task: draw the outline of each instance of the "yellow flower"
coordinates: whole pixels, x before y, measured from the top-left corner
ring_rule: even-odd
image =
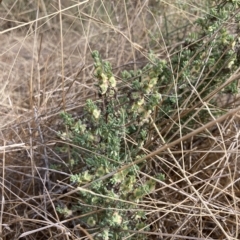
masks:
[[[111,87],[115,88],[116,86],[116,80],[113,76],[109,78],[109,82]]]
[[[98,119],[100,115],[101,111],[97,109],[94,109],[92,113],[92,114],[95,119]]]

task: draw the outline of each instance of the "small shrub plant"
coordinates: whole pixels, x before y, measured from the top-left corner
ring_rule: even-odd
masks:
[[[117,169],[139,157],[140,153],[139,149],[143,146],[148,137],[148,133],[149,129],[155,109],[161,100],[161,95],[155,87],[157,83],[157,76],[165,69],[166,62],[162,61],[158,61],[158,66],[149,71],[141,82],[140,79],[143,75],[141,71],[137,72],[138,77],[126,88],[129,89],[127,94],[119,95],[116,80],[112,72],[111,66],[109,62],[103,62],[98,52],[94,51],[92,54],[95,64],[95,70],[94,75],[98,80],[97,87],[101,97],[95,102],[88,100],[84,110],[85,115],[83,119],[74,120],[72,116],[64,112],[62,116],[69,130],[71,140],[76,144],[87,150],[80,153],[86,165],[85,170],[78,174],[72,175],[71,180],[81,186],[88,184],[88,191],[81,191],[80,195],[80,199],[84,201],[84,206],[79,205],[77,208],[81,210],[83,214],[93,212],[90,216],[86,217],[85,222],[88,226],[100,229],[95,239],[121,239],[130,234],[125,230],[139,230],[145,227],[142,220],[145,218],[144,211],[137,211],[137,202],[146,195],[154,191],[155,187],[155,181],[151,179],[139,179],[138,174],[139,166],[135,165],[116,174],[110,178],[105,180],[98,180],[103,176]],[[125,79],[132,77],[133,73],[124,71],[123,75]],[[138,235],[136,239],[144,239],[144,237],[140,238]],[[102,211],[94,213],[97,209]],[[163,178],[160,174],[158,177]]]
[[[67,113],[62,113],[62,117],[68,129],[67,133],[61,132],[61,137],[66,137],[82,148],[74,149],[72,169],[81,161],[85,164],[78,173],[71,176],[71,181],[81,187],[79,191],[79,201],[70,211],[80,210],[85,217],[81,218],[81,222],[96,239],[144,239],[148,239],[146,235],[140,234],[131,235],[129,231],[148,230],[145,211],[138,206],[139,201],[155,191],[156,183],[152,178],[143,177],[140,172],[144,171],[146,163],[135,165],[113,175],[106,179],[101,178],[144,155],[143,149],[149,141],[160,137],[153,128],[158,128],[159,132],[164,128],[163,124],[172,126],[165,139],[166,143],[174,133],[177,138],[179,124],[172,124],[172,120],[176,119],[187,126],[184,131],[188,131],[198,124],[203,124],[211,118],[206,110],[196,110],[205,98],[227,80],[239,66],[238,45],[238,39],[234,31],[230,31],[227,22],[239,20],[239,14],[233,15],[240,1],[224,1],[220,4],[212,7],[209,14],[197,21],[198,31],[190,36],[185,42],[168,61],[157,58],[153,53],[149,55],[150,63],[136,71],[123,71],[120,83],[114,75],[110,63],[102,60],[100,54],[96,51],[91,52],[94,60],[94,76],[97,81],[96,87],[100,97],[96,100],[87,100],[84,110],[84,115],[79,120]],[[220,91],[231,93],[238,92],[237,82],[233,82]],[[153,177],[164,180],[164,175],[158,171]],[[58,207],[59,213],[68,212],[68,209]],[[213,113],[220,114],[217,110]]]

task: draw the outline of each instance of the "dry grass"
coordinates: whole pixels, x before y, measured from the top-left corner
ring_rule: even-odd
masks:
[[[76,201],[77,195],[68,183],[71,172],[67,166],[69,160],[68,153],[58,153],[56,147],[65,143],[55,133],[63,127],[59,115],[60,111],[65,110],[79,116],[86,98],[97,98],[96,93],[93,89],[94,80],[92,76],[93,69],[91,51],[96,49],[100,51],[103,57],[112,63],[116,76],[121,70],[142,67],[148,59],[148,53],[151,49],[164,58],[174,53],[174,47],[183,41],[187,33],[194,28],[193,21],[205,12],[206,1],[153,1],[110,1],[106,4],[99,0],[83,1],[37,1],[3,1],[0,7],[1,22],[0,27],[0,80],[1,84],[0,97],[1,174],[0,180],[1,186],[0,239],[79,239],[94,239],[81,224],[81,214],[75,214],[65,218],[56,212],[56,205],[69,206]],[[151,176],[151,172],[165,172],[166,182],[159,181],[156,192],[138,204],[148,212],[148,221],[151,230],[145,233],[152,239],[240,239],[239,220],[240,215],[239,206],[240,197],[239,172],[239,116],[237,107],[232,104],[233,112],[216,121],[212,119],[210,124],[194,131],[189,135],[173,141],[167,145],[160,145],[157,151],[146,149],[150,171],[138,172],[142,176]],[[61,164],[62,171],[49,168],[50,164]]]

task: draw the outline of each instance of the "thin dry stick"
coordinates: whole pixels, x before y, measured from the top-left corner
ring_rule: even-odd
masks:
[[[37,52],[37,33],[38,25],[38,21],[36,21],[35,24],[35,29],[36,29],[34,33],[33,50],[32,57],[33,61],[32,59],[31,72],[31,76],[29,82],[30,80],[29,85],[29,93],[30,91],[29,101],[30,109],[34,108],[33,107],[34,101],[33,91],[34,91],[33,83],[34,69],[34,65],[35,59],[39,56],[37,56],[35,55]],[[38,19],[39,13],[39,9],[37,6],[36,19]],[[37,57],[35,58],[35,56]]]
[[[40,137],[42,146],[44,146],[44,162],[46,169],[46,174],[45,172],[46,177],[45,180],[47,180],[47,183],[49,187],[50,190],[51,186],[49,179],[49,164],[47,152],[46,148],[46,144],[45,144],[43,135],[40,124],[39,120],[38,111],[38,110],[35,106],[34,111],[35,117],[35,121],[37,125],[37,129]]]
[[[130,42],[132,42],[132,36],[130,28],[129,20],[127,12],[126,0],[124,0],[124,7],[126,19],[127,26],[129,39],[130,39]],[[135,53],[134,44],[131,44],[131,47],[133,59],[134,63],[136,62],[136,58]],[[135,72],[136,70],[136,64],[134,64],[134,68]]]
[[[32,131],[32,129],[29,122],[28,125],[28,126],[30,138],[29,140],[30,148],[29,156],[31,161],[31,165],[32,181],[32,186],[35,186],[35,180],[33,176],[35,175],[34,172],[35,166],[34,155],[33,140],[32,135],[33,137]],[[35,188],[33,188],[33,193],[35,196]]]
[[[5,199],[5,150],[3,153],[3,157],[2,162],[3,160],[2,169],[2,197],[1,201],[2,201],[1,207],[0,220],[0,236],[2,236],[3,230],[2,228],[3,224],[3,215],[4,211]],[[4,147],[5,145],[5,140],[4,142]]]
[[[82,225],[79,224],[75,226],[75,229],[78,228],[89,238],[87,239],[93,240],[93,238],[87,231],[87,230],[80,226]]]
[[[47,18],[47,21],[46,21],[49,28],[50,29],[51,29],[50,20],[49,16],[48,18],[49,15],[48,15],[46,6],[43,0],[40,0],[38,3],[38,9],[40,6],[40,8],[44,13]]]
[[[62,79],[62,96],[63,108],[65,112],[65,97],[64,84],[65,86],[64,81],[64,61],[63,44],[63,34],[62,17],[61,2],[60,0],[58,1],[59,3],[59,16],[60,30],[61,42],[60,40],[61,44],[61,62],[62,70],[61,68],[62,73],[61,71]]]

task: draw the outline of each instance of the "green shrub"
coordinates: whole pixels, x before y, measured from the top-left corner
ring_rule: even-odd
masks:
[[[75,121],[68,113],[62,113],[62,116],[69,129],[71,140],[75,143],[88,151],[81,151],[81,158],[85,161],[87,168],[80,173],[72,176],[71,181],[76,183],[80,186],[90,183],[87,191],[83,189],[80,194],[80,199],[84,199],[84,206],[79,205],[78,208],[83,213],[93,212],[100,208],[102,211],[93,214],[85,219],[86,223],[90,226],[100,228],[100,232],[97,236],[103,239],[108,239],[107,235],[112,239],[121,239],[129,234],[125,230],[138,230],[142,228],[142,220],[145,216],[143,211],[133,211],[137,206],[137,202],[146,195],[154,191],[155,187],[155,183],[152,179],[140,180],[138,173],[139,166],[134,166],[116,174],[106,180],[98,180],[98,179],[130,162],[134,159],[140,157],[139,149],[143,146],[147,138],[149,128],[151,124],[151,118],[157,106],[161,100],[161,95],[154,89],[157,83],[157,79],[155,76],[159,75],[164,69],[166,62],[158,61],[158,67],[151,70],[140,83],[140,78],[144,75],[140,72],[138,73],[139,77],[134,80],[129,87],[129,93],[118,96],[119,92],[116,86],[116,80],[112,72],[111,65],[107,62],[103,62],[100,57],[98,51],[92,53],[95,63],[95,70],[94,74],[98,81],[97,86],[101,96],[99,100],[95,102],[88,100],[84,109],[85,118]],[[133,142],[128,144],[129,136],[134,136]],[[130,73],[124,72],[125,78],[129,77]],[[144,239],[144,237],[140,238],[138,235],[137,239]]]

